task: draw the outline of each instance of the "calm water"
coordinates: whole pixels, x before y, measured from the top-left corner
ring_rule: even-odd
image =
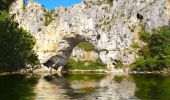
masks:
[[[56,74],[52,75],[44,74],[43,76],[39,75],[27,75],[16,74],[12,75],[1,75],[0,78],[0,100],[140,100],[138,99],[145,100],[170,100],[170,76],[156,75],[140,75],[120,76],[115,75],[93,74],[70,74],[60,75]]]

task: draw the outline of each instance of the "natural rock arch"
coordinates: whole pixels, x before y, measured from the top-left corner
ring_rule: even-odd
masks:
[[[73,50],[79,43],[84,42],[88,42],[93,45],[93,46],[95,50],[96,51],[98,52],[99,51],[96,47],[95,49],[95,45],[92,44],[89,39],[85,39],[87,38],[78,34],[77,34],[73,37],[66,37],[62,39],[64,40],[60,41],[59,46],[61,48],[58,48],[58,54],[49,58],[44,64],[45,66],[49,67],[53,67],[54,69],[58,69],[59,67],[63,67],[62,68],[67,64],[68,60],[70,57]],[[95,37],[95,38],[99,39],[100,35],[97,35],[93,37]],[[60,68],[59,70],[61,70]]]
[[[70,18],[70,16],[66,16],[60,20],[59,26],[57,32],[58,30],[58,38],[61,38],[58,40],[58,44],[57,53],[56,55],[49,58],[44,65],[48,65],[47,63],[49,62],[53,62],[49,65],[54,66],[57,65],[59,66],[56,66],[57,68],[61,66],[65,66],[66,65],[69,58],[71,54],[73,49],[81,42],[87,42],[93,45],[93,46],[98,53],[105,51],[105,48],[101,46],[101,42],[106,42],[107,40],[107,34],[101,31],[96,30],[96,25],[93,19],[89,16],[85,14],[81,15],[73,16]],[[62,58],[61,57],[65,59],[61,64],[58,59]],[[57,63],[59,62],[60,63],[59,65]]]
[[[103,63],[105,63],[109,69],[114,70],[114,61],[119,58],[124,64],[128,64],[132,63],[137,56],[131,47],[132,42],[138,39],[138,33],[141,26],[139,22],[149,31],[155,28],[170,24],[169,23],[169,18],[170,20],[169,11],[170,11],[169,0],[159,0],[155,1],[149,0],[145,1],[139,0],[134,1],[132,0],[126,1],[128,0],[114,0],[111,4],[103,0],[86,0],[83,2],[67,8],[61,7],[57,8],[51,13],[53,18],[52,22],[50,22],[48,26],[44,25],[44,19],[47,19],[44,15],[48,12],[41,4],[34,2],[29,2],[23,10],[23,0],[16,0],[11,6],[9,10],[10,16],[14,15],[14,20],[18,22],[20,27],[28,31],[35,37],[36,41],[36,45],[34,51],[36,52],[41,63],[43,63],[56,56],[59,58],[67,59],[63,61],[65,65],[73,48],[81,41],[86,41],[92,44],[99,53],[99,56]]]

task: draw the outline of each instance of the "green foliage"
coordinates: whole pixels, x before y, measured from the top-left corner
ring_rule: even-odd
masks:
[[[1,10],[0,15],[0,51],[0,71],[17,71],[23,68],[26,68],[26,65],[30,65],[30,66],[34,67],[34,65],[38,65],[39,63],[38,59],[36,55],[33,50],[32,50],[35,44],[35,39],[28,33],[22,29],[19,29],[18,27],[18,23],[14,22],[9,16],[7,12],[2,12]]]
[[[21,9],[25,10],[27,5],[25,2],[23,5],[23,8]],[[33,12],[33,9],[30,11]]]
[[[72,69],[87,70],[91,70],[104,69],[105,68],[105,64],[104,64],[98,59],[95,61],[75,61],[74,59],[70,58],[68,61],[68,66],[67,64],[68,69]]]
[[[165,75],[151,74],[147,74],[143,75],[145,74],[140,75],[138,74],[134,74],[136,75],[132,75],[132,77],[136,85],[137,90],[136,88],[135,92],[134,96],[141,100],[169,100],[170,98],[169,91],[170,93],[170,77]]]
[[[85,50],[86,51],[93,51],[94,49],[92,45],[90,43],[86,42],[82,42],[78,44],[78,47]]]
[[[107,0],[107,3],[111,5],[112,7],[113,3],[113,0]]]
[[[152,35],[148,37],[147,36],[148,40],[147,41],[148,45],[143,47],[140,51],[141,56],[143,56],[143,58],[139,58],[132,64],[133,68],[133,69],[138,70],[151,70],[149,71],[158,70],[162,70],[162,69],[170,67],[170,26],[164,26],[166,27],[162,27],[154,30]]]
[[[158,61],[155,59],[150,57],[145,59],[143,58],[139,58],[132,64],[135,66],[134,69],[140,71],[144,71],[144,70],[148,71],[152,71],[157,69]]]
[[[140,34],[140,39],[144,41],[145,42],[149,42],[150,38],[150,34],[145,30],[143,31],[142,31],[138,34]]]
[[[116,62],[115,67],[117,69],[125,67],[124,66],[121,60],[115,60],[115,64]]]
[[[138,43],[134,42],[131,44],[132,49],[133,48],[139,48],[139,47]]]
[[[145,58],[150,56],[149,47],[147,46],[145,46],[139,50],[139,55],[144,57]]]
[[[114,81],[118,83],[121,83],[123,81],[124,77],[122,76],[114,76]]]
[[[45,18],[45,24],[44,22],[45,26],[47,26],[51,23],[53,19],[52,16],[52,12],[51,11],[47,11],[45,15],[44,14]]]
[[[8,11],[9,8],[12,2],[16,1],[14,0],[0,0],[0,10],[4,10]]]
[[[151,35],[150,41],[148,47],[149,45],[151,57],[158,56],[161,58],[163,56],[165,56],[170,55],[170,26],[165,26],[167,27],[163,27],[158,29],[153,32],[155,33]]]
[[[0,78],[0,100],[34,100],[34,98],[36,95],[35,91],[34,93],[34,88],[38,82],[39,77],[38,77],[34,75],[32,75],[28,77],[28,75],[14,74],[10,74],[12,75],[1,75]]]
[[[78,47],[84,49],[86,51],[93,51],[94,49],[94,48],[90,43],[86,42],[82,42],[78,44]]]
[[[38,31],[42,31],[42,28],[39,28]]]

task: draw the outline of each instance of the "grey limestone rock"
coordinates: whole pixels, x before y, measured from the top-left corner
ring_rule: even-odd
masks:
[[[155,28],[170,24],[170,0],[86,0],[83,2],[74,5],[67,8],[61,7],[56,8],[51,12],[47,10],[40,4],[36,2],[29,2],[27,5],[23,6],[22,0],[17,0],[10,6],[10,14],[14,16],[14,20],[18,21],[19,26],[30,32],[34,36],[36,40],[36,44],[34,49],[38,55],[41,62],[43,63],[51,57],[56,55],[60,55],[66,58],[65,64],[66,63],[76,45],[81,42],[84,41],[91,43],[94,47],[103,63],[107,64],[109,69],[114,70],[114,66],[113,64],[115,59],[119,59],[123,61],[124,64],[128,64],[132,63],[137,56],[137,54],[133,52],[133,48],[131,46],[134,41],[138,41],[139,38],[138,35],[142,28],[144,28],[150,31]],[[44,23],[48,17],[52,20],[46,26]]]

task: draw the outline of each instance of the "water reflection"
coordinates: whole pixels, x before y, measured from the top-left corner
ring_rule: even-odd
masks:
[[[14,74],[10,75],[1,75],[0,78],[0,100],[33,100],[36,94],[34,92],[34,88],[37,83],[37,82],[39,78],[40,77],[38,77],[34,75],[27,75],[17,74]]]
[[[132,76],[134,81],[136,84],[137,90],[136,88],[135,96],[143,100],[170,100],[170,77],[168,76],[152,74],[153,75],[134,75]]]
[[[65,74],[63,75],[59,74],[49,75],[45,75],[44,73],[41,75],[25,75],[21,74],[5,75],[0,75],[0,100],[140,100],[138,99],[145,100],[170,100],[170,78],[169,76],[157,75],[126,75],[122,76],[118,75],[96,74]]]
[[[117,99],[115,100],[124,99],[129,99],[133,97],[135,90],[135,85],[131,80],[130,82],[128,76],[120,77],[122,78],[121,81],[117,82],[118,81],[113,81],[115,80],[113,75],[95,74],[68,74],[60,75],[54,74],[56,75],[47,75],[40,79],[39,84],[38,84],[36,89],[37,93],[37,100],[62,100],[69,99],[88,100],[100,99],[105,100],[110,100]]]

